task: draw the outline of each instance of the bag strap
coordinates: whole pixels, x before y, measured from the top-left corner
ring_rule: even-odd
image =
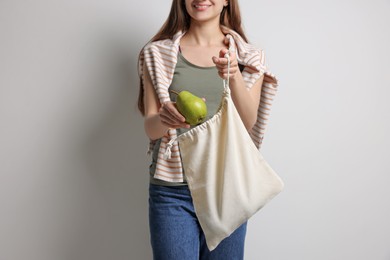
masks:
[[[227,65],[228,67],[227,79],[223,79],[224,89],[224,90],[226,94],[230,94],[230,89],[229,85],[230,79],[230,53],[235,52],[235,45],[234,40],[232,36],[228,34],[227,36],[229,40],[229,46],[228,53],[227,53],[223,56],[227,59],[228,63]]]

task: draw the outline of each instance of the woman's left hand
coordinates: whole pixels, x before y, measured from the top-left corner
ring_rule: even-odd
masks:
[[[230,79],[235,78],[238,72],[239,73],[240,73],[237,60],[236,54],[235,52],[231,52],[230,53],[228,49],[221,49],[219,53],[219,57],[213,56],[212,59],[217,68],[219,76],[224,79],[227,79],[228,75],[228,59],[224,57],[226,53],[229,53],[230,57]]]

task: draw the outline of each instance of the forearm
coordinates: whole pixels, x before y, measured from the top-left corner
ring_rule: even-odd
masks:
[[[160,138],[164,136],[167,132],[169,128],[166,126],[162,124],[159,114],[154,114],[145,117],[144,124],[145,131],[147,135],[151,140],[155,140]]]
[[[253,127],[256,122],[257,118],[257,114],[259,101],[259,97],[254,97],[246,87],[245,82],[240,72],[237,72],[236,76],[230,78],[230,84],[229,82],[231,93],[232,99],[239,114],[247,130],[249,130]]]

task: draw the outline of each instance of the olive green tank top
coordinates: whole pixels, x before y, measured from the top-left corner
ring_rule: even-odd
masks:
[[[219,77],[217,69],[215,66],[209,67],[203,67],[195,65],[186,60],[179,50],[177,62],[174,72],[173,79],[169,89],[178,92],[186,90],[199,97],[203,97],[206,99],[207,111],[207,115],[206,120],[211,118],[218,110],[221,101],[223,90],[223,80]],[[184,182],[169,182],[153,178],[155,170],[161,139],[158,139],[154,144],[152,156],[152,162],[150,165],[150,183],[159,185],[174,186],[187,185],[184,171]],[[177,131],[178,135],[189,130],[185,128],[179,128]],[[172,101],[176,101],[176,94],[170,92],[170,97]]]

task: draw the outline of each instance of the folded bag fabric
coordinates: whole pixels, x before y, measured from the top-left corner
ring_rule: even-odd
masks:
[[[166,152],[168,158],[173,141],[178,140],[184,171],[191,194],[196,214],[205,236],[206,242],[210,251],[216,248],[220,242],[234,232],[237,228],[251,217],[273,198],[282,191],[284,183],[266,161],[254,143],[243,123],[235,107],[230,94],[229,80],[224,80],[224,91],[218,112],[209,120],[170,140]],[[229,56],[226,57],[230,66]]]

